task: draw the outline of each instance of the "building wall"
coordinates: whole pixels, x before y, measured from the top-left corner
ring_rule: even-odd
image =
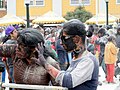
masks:
[[[71,11],[75,11],[73,10],[79,6],[71,6],[70,4],[70,0],[62,0],[62,15],[64,16],[67,12]],[[93,14],[97,13],[96,12],[96,0],[91,0],[90,5],[81,5],[85,7],[85,9]]]
[[[16,15],[19,16],[25,16],[25,12],[26,14],[25,9],[26,8],[24,4],[24,0],[16,0]]]
[[[6,15],[7,13],[7,11],[5,9],[1,10],[0,8],[0,18]]]
[[[108,6],[109,12],[110,14],[115,15],[120,15],[120,4],[116,4],[116,0],[109,0]]]
[[[90,4],[91,5],[87,5],[86,4],[85,9],[90,12],[94,15],[96,14],[96,0],[89,0],[91,1]]]
[[[52,10],[52,0],[45,0],[45,6],[30,6],[29,10],[30,14],[30,16],[38,16],[42,15],[47,12]],[[25,16],[26,14],[26,7],[24,3],[24,0],[17,0],[16,7],[16,15],[19,16]]]
[[[99,8],[98,13],[101,14],[105,14],[106,12],[106,5],[105,0],[98,0],[99,6]]]
[[[52,0],[52,11],[61,16],[62,16],[62,0]]]
[[[42,15],[47,12],[51,10],[52,12],[52,10],[56,13],[63,16],[68,12],[70,11],[74,11],[75,8],[79,6],[71,6],[70,4],[70,0],[45,0],[45,6],[30,6],[30,16],[38,16]],[[14,0],[15,2],[12,1],[12,3],[8,3],[10,4],[7,6],[11,7],[7,9],[9,9],[8,11],[13,13],[14,14],[18,16],[26,16],[26,8],[24,4],[24,0]],[[119,15],[120,17],[120,4],[116,4],[116,0],[109,0],[109,14],[115,15]],[[96,2],[97,0],[89,0],[91,1],[90,4],[91,5],[84,5],[85,9],[90,12],[94,15],[96,14]],[[98,13],[105,13],[106,11],[105,1],[103,0],[98,0],[98,3],[99,1],[98,5],[99,9],[98,7]],[[12,0],[6,0],[10,2],[10,1]],[[11,6],[12,4],[12,8]],[[16,2],[16,5],[15,3]]]
[[[7,0],[7,14],[11,14],[16,15],[16,9],[17,11],[16,7],[16,3],[17,5],[16,0],[12,0],[12,3],[11,0]]]

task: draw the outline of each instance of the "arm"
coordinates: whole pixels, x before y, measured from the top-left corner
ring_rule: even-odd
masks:
[[[55,79],[59,72],[59,69],[56,68],[47,62],[46,61],[44,57],[43,55],[41,56],[41,54],[39,60],[41,58],[41,60],[45,60],[45,62],[42,62],[42,64],[40,60],[40,65],[41,63],[43,66],[51,76]]]
[[[46,57],[48,58],[46,59],[48,63],[57,69],[60,70],[59,63],[54,60],[54,59],[50,57]],[[56,85],[55,86],[57,85],[58,87],[59,84],[55,82],[55,78],[53,78],[50,74],[50,78],[52,85]]]
[[[5,64],[5,65],[8,75],[9,82],[12,82],[12,78],[10,76],[9,67],[7,61],[6,60],[2,62]]]
[[[46,61],[43,55],[44,50],[43,45],[38,44],[38,48],[36,48],[36,50],[38,53],[38,59],[32,58],[32,59],[36,60],[36,61],[38,65],[42,65],[53,78],[55,79],[58,73],[59,73],[59,69],[56,68],[47,62],[47,59]]]
[[[15,50],[17,45],[9,44],[3,44],[5,45],[0,45],[0,57],[11,57],[14,53],[15,55]]]
[[[46,61],[44,57],[41,53],[41,51],[42,51],[40,46],[38,46],[38,49],[40,50],[37,50],[39,55],[39,58],[37,59],[40,65],[41,63],[42,65],[52,77],[56,79],[56,83],[57,82],[62,86],[70,88],[74,87],[81,84],[86,81],[91,80],[92,74],[94,69],[94,65],[93,61],[88,58],[87,60],[87,57],[84,61],[83,59],[83,62],[79,62],[78,64],[73,70],[69,71],[61,71],[57,69],[48,63]]]
[[[112,44],[110,49],[113,55],[117,55],[118,51],[117,52],[117,47],[113,44]]]
[[[69,88],[73,88],[89,80],[91,80],[93,71],[94,69],[94,64],[92,60],[88,59],[87,59],[83,61],[78,63],[76,67],[74,68],[72,69],[74,70],[68,71],[63,71],[59,72],[59,73],[56,78],[56,82],[59,82],[61,86]]]

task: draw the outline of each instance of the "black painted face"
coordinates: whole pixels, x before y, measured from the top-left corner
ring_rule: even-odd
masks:
[[[18,44],[16,50],[17,57],[22,59],[25,58],[30,58],[31,52],[32,54],[32,49],[36,47],[29,47],[25,45],[24,44],[21,39],[21,38],[18,37],[17,42]]]
[[[76,45],[73,41],[73,37],[75,36],[71,35],[73,36],[61,36],[62,43],[64,48],[67,52],[71,52],[72,51],[76,48]]]

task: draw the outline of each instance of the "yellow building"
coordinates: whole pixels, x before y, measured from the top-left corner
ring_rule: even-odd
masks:
[[[61,16],[63,16],[69,11],[74,11],[75,8],[79,6],[84,6],[86,10],[90,12],[94,15],[97,13],[105,13],[106,11],[106,5],[105,0],[30,0],[29,10],[30,12],[30,17],[31,19],[42,15],[49,11],[52,11],[56,13]],[[7,12],[10,13],[15,14],[17,16],[25,18],[26,16],[26,11],[25,0],[7,0],[8,5]],[[108,5],[109,9],[109,14],[119,17],[120,17],[120,0],[109,0],[109,7]]]
[[[0,18],[4,16],[4,14],[5,16],[7,12],[6,9],[6,5],[5,0],[0,0]]]

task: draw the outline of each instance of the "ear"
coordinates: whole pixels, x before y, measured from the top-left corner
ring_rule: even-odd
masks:
[[[74,42],[76,43],[81,42],[81,39],[77,34],[73,39]]]

